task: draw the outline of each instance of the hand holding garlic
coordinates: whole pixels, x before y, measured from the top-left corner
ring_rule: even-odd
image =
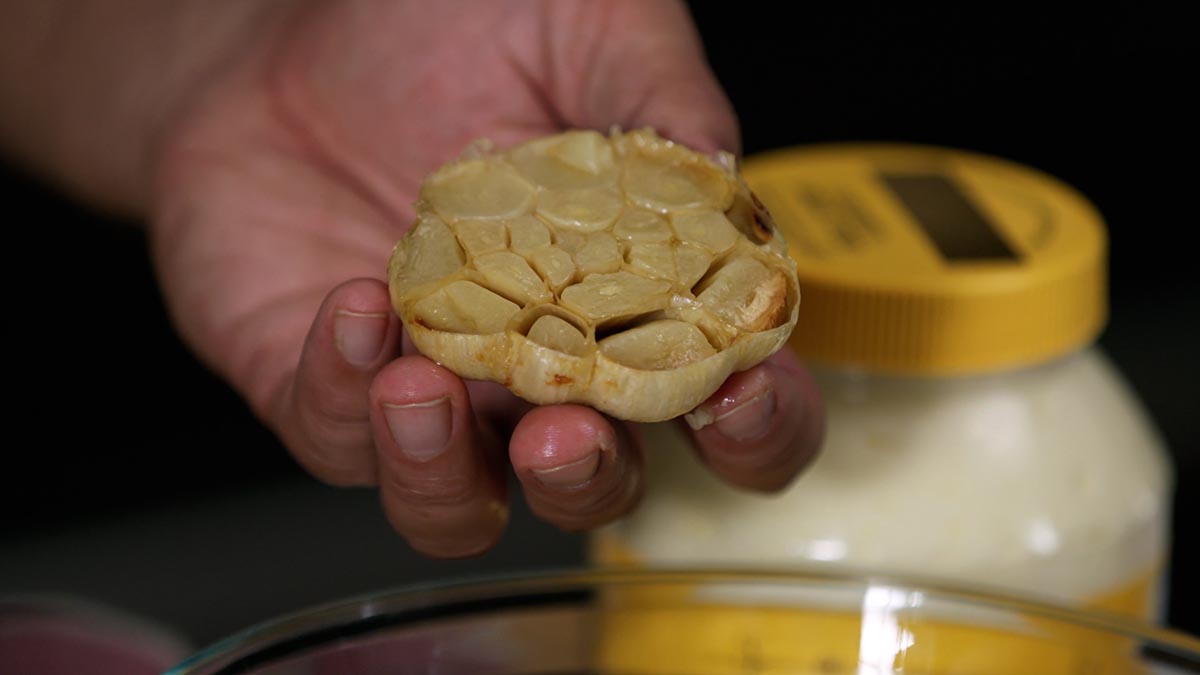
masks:
[[[149,220],[156,271],[175,326],[198,356],[241,394],[302,466],[323,482],[378,487],[389,522],[419,551],[438,557],[473,555],[490,548],[506,524],[510,469],[519,479],[525,498],[538,516],[570,531],[598,526],[633,508],[642,489],[642,453],[636,427],[578,402],[604,405],[603,398],[544,396],[540,407],[514,396],[503,385],[464,379],[416,350],[405,338],[384,278],[394,245],[417,219],[420,182],[477,138],[489,138],[498,149],[572,129],[644,128],[705,154],[738,151],[734,114],[707,65],[684,3],[671,0],[380,2],[357,0],[121,3],[135,34],[120,50],[99,22],[123,20],[109,3],[65,3],[45,26],[74,26],[64,39],[6,40],[4,64],[35,86],[17,93],[19,114],[0,119],[3,140],[13,153],[80,195]],[[431,263],[438,269],[470,257],[471,279],[464,275],[401,307],[426,324],[476,338],[513,319],[510,305],[551,307],[519,326],[522,340],[562,355],[601,355],[624,371],[691,372],[702,386],[646,385],[618,417],[662,420],[694,406],[696,450],[719,476],[748,489],[778,489],[814,454],[821,433],[821,410],[807,373],[784,351],[748,368],[776,347],[777,333],[787,332],[797,303],[794,285],[766,248],[709,222],[730,206],[696,207],[690,216],[666,217],[673,184],[635,181],[620,194],[573,184],[546,164],[544,152],[513,159],[538,184],[537,212],[564,234],[548,247],[546,227],[518,213],[529,211],[519,188],[509,205],[470,191],[470,175],[453,224],[419,221],[413,233],[450,256]],[[586,152],[560,152],[581,174],[605,177]],[[582,370],[562,358],[554,391]],[[470,217],[472,208],[500,209],[502,220]],[[48,69],[44,52],[24,46],[61,45]],[[398,264],[403,275],[431,274],[423,265]],[[628,175],[655,170],[652,162],[625,166]],[[439,227],[454,227],[453,249]],[[513,381],[539,371],[515,368]],[[625,244],[641,238],[648,245],[627,251]]]

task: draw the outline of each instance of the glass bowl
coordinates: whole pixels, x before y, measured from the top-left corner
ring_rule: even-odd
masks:
[[[441,583],[391,591],[315,608],[257,626],[207,648],[170,671],[168,675],[386,675],[417,673],[492,675],[703,675],[893,673],[943,675],[1200,673],[1200,639],[1107,615],[1080,612],[987,593],[895,579],[818,573],[699,571],[581,571]]]

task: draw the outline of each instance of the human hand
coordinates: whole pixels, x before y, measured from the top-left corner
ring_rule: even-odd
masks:
[[[480,1],[437,2],[283,2],[269,5],[253,43],[232,54],[184,104],[160,140],[151,231],[155,261],[174,322],[201,357],[231,382],[309,472],[335,486],[378,485],[386,517],[414,548],[432,556],[476,555],[494,544],[507,517],[507,467],[510,463],[535,514],[567,530],[582,530],[607,522],[633,507],[641,490],[641,455],[636,428],[579,405],[531,406],[494,384],[465,381],[412,350],[391,307],[383,275],[389,253],[414,217],[412,206],[422,177],[482,136],[502,147],[567,128],[651,127],[702,152],[739,147],[735,117],[709,70],[685,7],[673,1],[611,0],[590,2]],[[822,429],[820,404],[805,370],[784,349],[766,363],[730,378],[699,410],[714,423],[691,433],[698,451],[711,468],[733,484],[764,491],[783,487],[814,454]]]

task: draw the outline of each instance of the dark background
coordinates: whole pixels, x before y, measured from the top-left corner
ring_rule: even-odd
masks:
[[[388,530],[369,491],[332,490],[307,478],[227,388],[198,365],[174,336],[162,309],[139,229],[101,217],[11,169],[0,173],[0,194],[10,214],[5,234],[7,465],[0,474],[0,591],[56,591],[91,597],[172,625],[199,644],[286,610],[419,579],[580,563],[581,540],[536,523],[520,508],[500,549],[479,560],[436,564],[411,555]],[[1171,447],[1178,474],[1169,622],[1200,634],[1200,555],[1189,542],[1200,514],[1200,426],[1194,404],[1200,329],[1195,237],[1195,108],[1186,99],[1195,86],[1196,57],[1182,18],[1149,8],[1099,15],[1022,11],[1010,5],[993,14],[806,4],[799,13],[776,4],[692,3],[713,65],[740,114],[747,153],[787,145],[838,140],[901,140],[956,146],[1017,160],[1061,177],[1093,200],[1107,219],[1111,237],[1112,317],[1101,342],[1145,402]]]

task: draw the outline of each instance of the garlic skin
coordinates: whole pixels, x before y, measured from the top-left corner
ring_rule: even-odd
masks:
[[[800,295],[794,265],[773,222],[736,173],[732,157],[709,158],[647,131],[567,131],[498,152],[483,144],[425,178],[416,207],[417,223],[395,247],[387,269],[392,304],[420,352],[465,378],[496,381],[533,404],[582,403],[629,422],[657,422],[684,415],[714,393],[730,374],[756,365],[784,345],[796,324]]]

